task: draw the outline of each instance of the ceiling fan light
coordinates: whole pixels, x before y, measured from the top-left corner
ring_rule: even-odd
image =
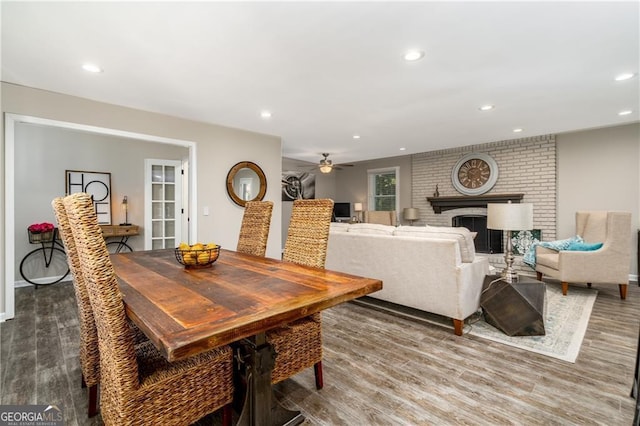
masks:
[[[319,168],[321,172],[326,174],[331,172],[333,167],[329,164],[324,164],[319,167]]]

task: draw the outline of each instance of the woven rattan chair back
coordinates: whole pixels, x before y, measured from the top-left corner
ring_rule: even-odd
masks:
[[[83,193],[76,193],[64,198],[63,202],[75,242],[83,276],[86,283],[97,329],[100,358],[100,402],[102,418],[106,425],[141,425],[145,424],[180,425],[191,424],[208,414],[224,406],[223,423],[227,425],[231,423],[231,403],[233,395],[232,372],[232,351],[228,346],[220,347],[175,363],[168,363],[151,343],[135,345],[134,333],[127,320],[122,297],[90,195]]]
[[[87,287],[96,324],[101,361],[101,381],[120,384],[116,387],[102,387],[102,393],[115,391],[116,395],[110,394],[108,398],[120,399],[126,397],[126,389],[136,389],[138,382],[138,370],[132,332],[127,322],[122,298],[103,235],[98,223],[93,204],[89,195],[84,193],[76,193],[64,198],[63,201],[76,245],[78,256]],[[110,408],[101,403],[104,418],[117,418],[118,414],[114,412],[104,412]],[[100,402],[105,401],[103,395]]]
[[[264,257],[265,256],[273,207],[273,202],[269,201],[247,201],[245,208],[240,233],[236,251],[243,253]]]
[[[64,205],[61,196],[51,201],[58,225],[58,231],[65,247],[68,262],[72,277],[77,306],[80,329],[80,349],[79,354],[82,373],[82,381],[88,387],[89,393],[88,416],[91,417],[97,414],[97,389],[100,379],[100,364],[97,332],[87,288],[80,265],[75,242]]]
[[[333,201],[329,199],[313,199],[309,200],[294,200],[292,213],[283,255],[283,260],[324,269],[330,224],[333,207]]]
[[[323,386],[322,363],[322,348],[321,317],[320,313],[316,313],[267,332],[267,339],[274,347],[278,355],[272,375],[272,383],[277,383],[298,373],[307,368],[314,366],[316,386],[320,390]],[[294,203],[282,260],[324,269],[331,217],[333,209],[333,201],[328,199],[296,200]]]

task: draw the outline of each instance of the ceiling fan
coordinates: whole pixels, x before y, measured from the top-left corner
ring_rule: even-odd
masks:
[[[323,153],[321,154],[324,158],[319,161],[318,167],[321,172],[326,174],[331,172],[334,169],[340,170],[344,167],[352,167],[352,164],[333,164],[332,161],[328,159],[329,153]]]

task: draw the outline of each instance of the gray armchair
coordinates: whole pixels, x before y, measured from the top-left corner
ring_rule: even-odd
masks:
[[[576,234],[582,237],[586,243],[603,243],[602,247],[593,251],[555,251],[541,246],[536,247],[536,271],[538,280],[542,280],[543,275],[560,280],[562,284],[563,296],[568,293],[568,283],[586,283],[590,287],[592,283],[618,284],[621,300],[626,298],[631,257],[631,214],[627,212],[592,211],[594,212],[576,212]]]

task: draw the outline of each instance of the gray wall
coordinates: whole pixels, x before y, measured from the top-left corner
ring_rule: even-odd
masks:
[[[411,156],[403,156],[353,163],[353,167],[343,167],[339,170],[335,169],[329,174],[320,173],[315,164],[292,159],[282,158],[283,171],[312,171],[316,176],[316,198],[329,198],[337,202],[350,202],[352,209],[355,202],[362,202],[365,210],[367,209],[367,170],[400,166],[400,220],[403,207],[411,207]],[[284,249],[291,213],[292,202],[283,201],[282,206],[282,244]]]
[[[79,170],[111,173],[111,211],[113,224],[124,222],[120,202],[125,194],[128,199],[128,216],[129,222],[140,226],[141,235],[130,238],[129,243],[135,251],[144,249],[144,160],[148,158],[183,161],[188,158],[188,149],[180,146],[129,139],[53,127],[19,123],[15,130],[15,237],[15,249],[16,281],[21,280],[18,268],[21,259],[27,252],[35,247],[28,243],[26,229],[30,224],[44,222],[56,223],[50,203],[53,198],[65,195],[65,170]]]
[[[160,114],[128,108],[6,83],[2,83],[2,112],[56,120],[194,142],[197,149],[197,190],[198,210],[195,214],[198,222],[198,239],[205,241],[216,241],[224,247],[235,248],[242,218],[243,209],[233,203],[226,193],[226,174],[232,166],[241,161],[253,161],[264,170],[268,184],[265,199],[274,201],[273,218],[266,255],[279,258],[281,247],[281,204],[280,183],[282,168],[280,138],[232,128],[187,120]],[[5,247],[5,222],[4,213],[6,206],[4,189],[6,176],[3,157],[0,163],[0,199],[2,203],[3,219],[0,226],[0,257],[2,264],[0,269],[5,270],[6,252],[15,250],[13,246]],[[0,295],[0,319],[5,311],[5,289],[14,283],[6,283],[3,273]],[[203,206],[208,206],[212,212],[207,217],[203,215]],[[4,154],[5,143],[3,131],[0,152]],[[41,179],[59,179],[58,175],[54,176],[41,175]],[[15,238],[24,238],[18,234]]]
[[[335,201],[342,201],[335,198],[335,188],[336,176],[339,171],[335,170],[328,174],[321,173],[317,167],[317,163],[310,163],[292,159],[282,158],[282,168],[283,172],[290,171],[294,171],[307,172],[315,174],[316,181],[315,194],[315,199],[325,198],[329,198]],[[281,239],[282,249],[284,249],[288,229],[290,220],[293,203],[292,201],[282,201],[281,232]]]
[[[364,210],[369,210],[368,205],[368,193],[367,170],[376,169],[391,167],[399,167],[399,211],[397,212],[400,222],[405,223],[402,217],[403,208],[412,207],[412,169],[411,156],[400,156],[353,163],[353,167],[346,167],[336,172],[336,201],[355,202],[362,202]]]

